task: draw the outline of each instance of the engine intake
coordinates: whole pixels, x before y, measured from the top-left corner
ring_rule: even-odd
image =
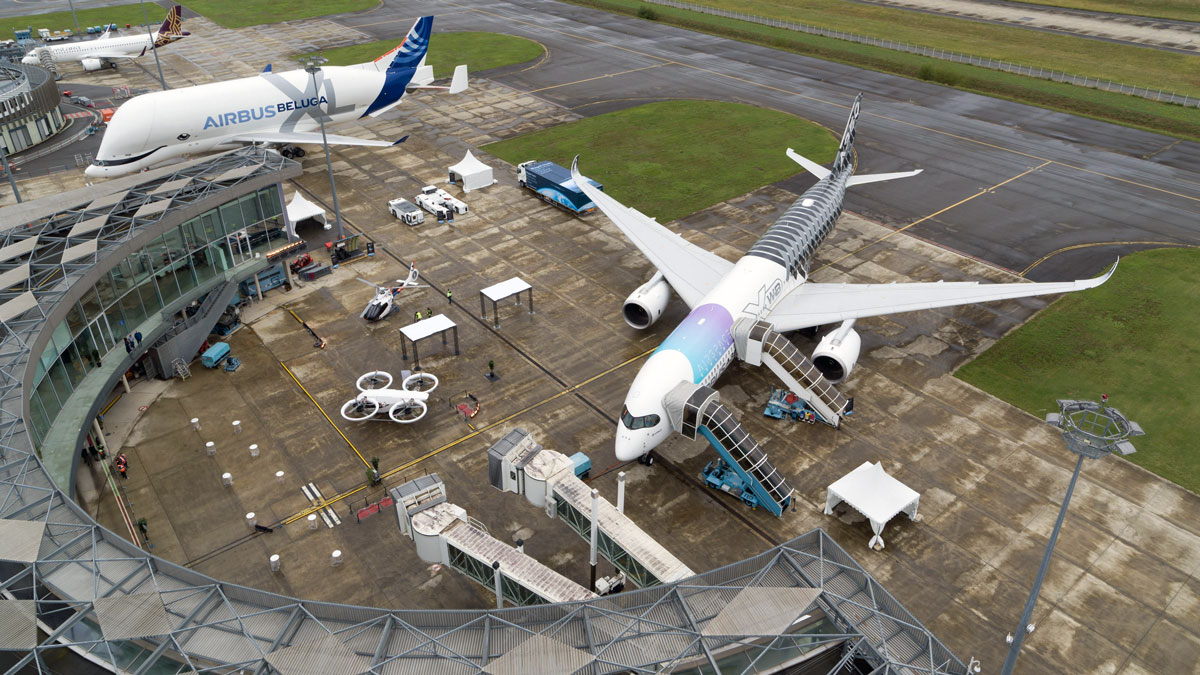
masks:
[[[815,366],[830,382],[835,384],[844,380],[852,371],[859,357],[861,348],[861,337],[849,326],[845,324],[838,329],[831,332],[823,337],[814,351],[812,359]]]
[[[103,68],[103,61],[98,58],[85,58],[81,60],[81,64],[86,71],[96,71]]]
[[[653,325],[664,312],[670,297],[670,288],[661,272],[657,272],[649,281],[636,289],[625,301],[622,308],[622,316],[627,324],[636,329],[645,329]]]

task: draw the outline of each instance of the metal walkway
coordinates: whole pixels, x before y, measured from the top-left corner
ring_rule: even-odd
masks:
[[[810,359],[805,356],[784,336],[775,331],[769,322],[741,318],[733,329],[738,356],[749,365],[766,364],[770,370],[809,405],[823,422],[835,427],[839,426],[841,418],[852,413],[853,407],[852,399],[847,399],[823,376]]]
[[[407,482],[389,491],[395,501],[401,533],[411,538],[416,545],[418,556],[426,562],[446,565],[495,592],[498,580],[503,599],[516,607],[588,600],[597,596],[585,588],[550,569],[533,558],[490,535],[482,524],[468,516],[463,508],[445,501],[445,488],[436,473]]]
[[[590,541],[592,518],[592,489],[575,475],[573,462],[562,453],[542,448],[526,430],[518,428],[511,431],[489,449],[489,477],[493,486],[500,490],[524,494],[531,503],[544,509],[547,516],[561,520],[584,539]],[[673,555],[654,538],[639,527],[606,499],[597,498],[597,552],[625,575],[627,579],[642,588],[677,581],[694,576],[694,572]]]
[[[751,489],[762,505],[779,517],[791,503],[793,490],[769,459],[766,453],[740,424],[730,411],[721,404],[718,393],[710,388],[683,381],[669,392],[664,402],[668,415],[675,430],[691,440],[702,435]]]

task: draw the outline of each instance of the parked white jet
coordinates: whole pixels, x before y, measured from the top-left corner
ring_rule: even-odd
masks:
[[[625,461],[644,457],[667,438],[671,429],[664,403],[667,393],[681,382],[710,386],[736,357],[733,327],[740,318],[768,321],[778,333],[841,322],[841,326],[824,337],[815,351],[813,362],[831,383],[841,382],[851,372],[859,356],[861,340],[851,327],[857,318],[999,300],[1076,291],[1101,285],[1111,276],[1116,266],[1101,277],[1075,282],[980,284],[973,282],[902,283],[857,285],[808,282],[809,268],[815,248],[828,236],[841,212],[846,187],[913,176],[921,171],[853,176],[853,140],[862,94],[856,98],[832,168],[828,170],[788,149],[787,155],[821,180],[799,198],[735,264],[693,244],[638,211],[625,206],[595,187],[578,172],[578,157],[571,170],[576,183],[657,268],[657,274],[627,298],[623,307],[624,320],[633,328],[646,329],[664,313],[671,287],[692,310],[642,367],[630,387],[616,432],[616,458]]]
[[[427,86],[433,81],[432,68],[423,64],[432,30],[433,16],[418,18],[402,43],[376,60],[352,66],[323,68],[313,76],[301,69],[275,74],[269,66],[259,75],[229,81],[140,95],[123,104],[112,117],[93,163],[84,171],[88,177],[109,177],[127,174],[194,154],[232,149],[241,144],[254,143],[284,144],[321,143],[323,135],[317,130],[323,117],[326,124],[380,115],[396,106],[409,89],[447,89],[453,94],[467,88],[466,65],[457,66],[450,87]],[[390,146],[403,141],[380,141],[330,134],[326,135],[330,144]]]
[[[153,47],[160,48],[191,34],[182,30],[181,6],[175,4],[158,30],[153,35],[145,34],[122,37],[114,37],[107,31],[98,39],[44,47],[35,50],[22,58],[22,63],[29,65],[41,65],[38,50],[45,50],[55,63],[80,62],[84,69],[88,71],[99,70],[116,59],[125,58],[133,59],[142,56]]]

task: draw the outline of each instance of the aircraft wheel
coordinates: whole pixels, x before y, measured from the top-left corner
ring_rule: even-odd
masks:
[[[358,378],[356,385],[359,390],[364,392],[379,389],[385,389],[389,387],[393,380],[392,375],[384,371],[373,371],[363,375]]]
[[[341,407],[341,414],[343,418],[349,421],[360,421],[368,419],[376,414],[379,410],[379,406],[378,402],[371,400],[361,400],[355,397]]]
[[[395,422],[405,424],[416,422],[424,417],[427,411],[427,407],[425,403],[421,401],[402,401],[395,404],[389,411],[389,418]]]
[[[306,155],[306,151],[302,148],[298,147],[294,149],[294,156],[297,158],[302,158]]]
[[[416,391],[431,392],[437,387],[439,382],[436,376],[429,373],[420,372],[412,374],[403,381],[402,388],[407,391]]]

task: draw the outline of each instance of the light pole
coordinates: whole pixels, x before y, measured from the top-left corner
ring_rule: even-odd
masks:
[[[76,33],[79,33],[81,31],[76,14],[73,2],[73,0],[68,0],[74,23],[76,27]]]
[[[145,26],[149,37],[161,84],[164,91],[167,90],[167,87],[157,52],[156,45],[156,40],[151,30],[147,12],[145,6],[144,0],[140,0],[145,22]]]
[[[1047,414],[1046,422],[1058,427],[1068,448],[1078,456],[1075,468],[1032,588],[1016,631],[1007,637],[1010,647],[1001,675],[1012,675],[1026,635],[1033,632],[1034,626],[1030,621],[1035,604],[1050,563],[1054,547],[1065,518],[1068,506],[1085,458],[1098,459],[1114,452],[1127,456],[1136,450],[1128,438],[1145,434],[1137,423],[1127,419],[1120,411],[1107,405],[1107,393],[1100,403],[1090,401],[1058,400],[1060,412]]]
[[[337,234],[337,240],[344,238],[343,226],[331,162],[324,122],[325,114],[318,109],[318,115],[330,184],[335,215]],[[327,63],[328,59],[314,55],[306,58],[305,71],[309,73],[312,79],[314,88],[314,96],[319,99],[320,95],[317,87],[316,74],[321,71],[321,65]]]

